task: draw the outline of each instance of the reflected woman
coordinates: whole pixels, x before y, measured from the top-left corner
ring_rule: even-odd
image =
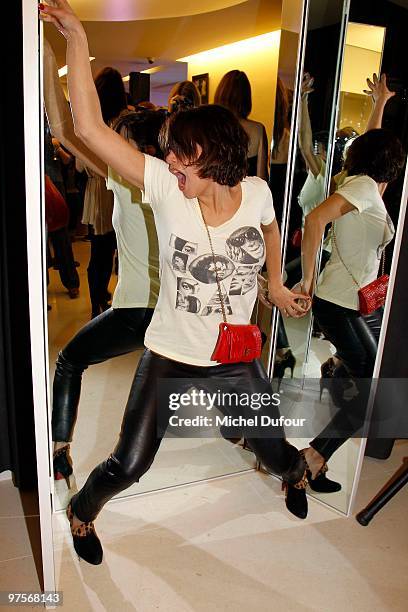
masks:
[[[382,129],[373,129],[356,138],[349,147],[344,168],[346,176],[337,191],[306,216],[302,247],[302,261],[303,277],[300,283],[301,290],[312,296],[316,256],[325,227],[332,223],[332,252],[329,260],[318,279],[313,302],[313,313],[321,330],[336,348],[335,368],[331,379],[321,378],[321,388],[327,387],[340,410],[325,429],[311,443],[304,453],[309,468],[308,475],[309,483],[314,490],[324,492],[339,491],[340,485],[326,478],[327,462],[334,452],[362,425],[369,389],[367,382],[372,376],[382,318],[383,307],[364,317],[359,310],[359,290],[377,278],[382,252],[393,237],[394,229],[385,207],[382,196],[389,182],[397,178],[406,160],[400,142],[392,133]],[[348,402],[344,397],[344,388],[342,384],[343,368],[353,381],[358,394]]]
[[[298,198],[302,213],[302,228],[303,230],[305,216],[324,200],[326,177],[326,164],[328,133],[320,132],[313,134],[312,129],[308,104],[309,96],[314,90],[314,79],[307,71],[302,78],[300,123],[299,130],[299,148],[306,165],[308,175]],[[365,131],[381,128],[384,110],[387,102],[396,94],[388,89],[386,74],[379,76],[373,74],[371,79],[366,79],[368,89],[363,92],[372,97],[372,109]],[[336,137],[332,176],[330,186],[330,193],[334,192],[342,183],[348,174],[344,166],[346,151],[357,134],[352,127],[343,127],[336,132]],[[287,285],[292,286],[299,281],[301,274],[301,258],[298,257],[287,264],[285,268],[288,275]],[[340,374],[341,363],[339,356],[330,358],[321,365],[321,372],[323,377],[330,377],[335,367]],[[323,243],[321,259],[321,270],[325,266],[330,257],[332,247],[329,231]],[[343,368],[343,374],[347,376],[346,372]],[[314,325],[318,327],[315,318]]]
[[[143,346],[143,337],[152,316],[159,292],[159,256],[156,230],[151,207],[143,203],[140,191],[122,179],[75,136],[72,117],[60,84],[55,57],[49,42],[44,38],[44,93],[46,112],[53,130],[68,150],[85,164],[101,182],[106,180],[114,203],[112,222],[116,233],[119,258],[118,281],[113,297],[112,306],[84,326],[59,353],[53,383],[52,435],[54,443],[53,467],[55,480],[65,479],[69,488],[73,468],[70,450],[79,404],[83,372],[90,366],[133,351]],[[138,113],[124,113],[114,126],[133,146],[152,155],[160,155],[158,135],[165,116],[162,112],[144,110]]]
[[[53,7],[44,6],[40,14],[41,18],[54,24],[67,38],[68,85],[77,134],[104,162],[126,180],[142,190],[144,201],[151,204],[155,218],[161,258],[161,282],[158,302],[145,337],[146,349],[138,365],[123,419],[118,443],[110,456],[93,470],[81,490],[72,498],[67,510],[74,546],[79,556],[94,564],[102,563],[103,552],[93,522],[107,501],[139,480],[152,464],[162,441],[162,434],[157,431],[158,419],[157,383],[162,378],[174,378],[182,390],[183,379],[233,378],[246,383],[250,391],[260,378],[273,394],[269,379],[260,361],[216,364],[211,358],[218,336],[219,324],[222,319],[217,306],[206,316],[190,310],[175,308],[179,276],[189,280],[190,260],[212,252],[223,255],[227,239],[241,227],[253,227],[261,233],[265,248],[258,264],[268,263],[269,299],[289,316],[303,316],[309,309],[298,304],[298,300],[310,298],[292,292],[283,286],[280,273],[280,236],[267,183],[256,177],[246,177],[248,137],[234,114],[219,105],[206,105],[170,115],[161,133],[160,139],[165,161],[140,152],[104,123],[89,64],[89,51],[85,31],[66,0],[55,0]],[[304,519],[307,513],[304,461],[298,450],[286,441],[283,430],[271,429],[269,437],[248,439],[248,443],[265,466],[271,471],[282,476],[287,491],[286,502],[287,509]],[[249,323],[257,292],[255,287],[244,295],[229,296],[230,321],[242,325]],[[225,274],[222,281],[214,282],[209,274],[194,290],[200,304],[213,306],[216,295],[226,294],[233,276]],[[190,254],[185,274],[172,268],[173,250],[168,246],[173,235],[197,246],[197,254]],[[163,405],[161,413],[166,425],[172,413]],[[273,418],[279,414],[277,406],[268,406],[268,414]]]

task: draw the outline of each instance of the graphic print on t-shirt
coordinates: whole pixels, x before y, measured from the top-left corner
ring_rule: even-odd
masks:
[[[263,258],[265,251],[265,245],[261,234],[255,227],[247,226],[235,230],[226,241],[226,251],[229,258],[236,262],[243,264],[253,264],[258,262]]]
[[[172,266],[173,270],[177,272],[186,273],[188,262],[189,256],[197,254],[198,245],[194,243],[179,237],[174,234],[171,234],[170,239],[169,246],[173,248],[174,250],[172,258]]]
[[[262,266],[258,265],[259,266],[239,266],[236,271],[232,279],[229,292],[229,295],[244,295],[250,291],[255,287],[257,278],[257,274],[262,270]]]
[[[195,295],[199,290],[199,283],[194,279],[183,277],[177,277],[177,284],[176,309],[192,313],[198,313],[201,307],[201,302]]]
[[[172,259],[172,266],[173,270],[184,273],[186,272],[187,263],[188,259],[188,255],[177,251],[174,251],[174,253]]]
[[[217,283],[217,274],[218,276],[219,282],[229,277],[235,271],[235,267],[232,261],[223,255],[215,254],[209,253],[196,258],[189,266],[189,270],[193,277],[202,283],[209,284]]]
[[[219,291],[217,290],[212,297],[208,303],[204,308],[201,313],[202,316],[207,316],[211,314],[222,314],[222,308],[220,298]],[[221,290],[225,311],[227,315],[232,315],[232,310],[227,292],[224,285],[220,283]]]
[[[177,251],[188,254],[197,254],[198,245],[197,244],[181,238],[176,236],[175,234],[171,234],[169,245],[174,248],[175,251]]]
[[[204,316],[223,314],[217,284],[217,276],[222,288],[222,295],[226,313],[231,316],[234,312],[234,300],[253,291],[256,286],[257,273],[261,270],[265,251],[265,246],[262,235],[257,228],[250,226],[243,226],[234,231],[224,242],[225,254],[207,252],[198,256],[200,245],[185,238],[172,234],[169,239],[171,266],[176,276],[177,287],[175,301],[175,309]],[[216,291],[212,290],[211,285],[216,286]]]

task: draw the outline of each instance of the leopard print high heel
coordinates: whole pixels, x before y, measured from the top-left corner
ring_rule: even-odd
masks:
[[[79,558],[84,560],[91,564],[96,565],[100,564],[103,559],[103,551],[101,543],[96,533],[94,525],[92,521],[88,522],[84,522],[77,526],[73,526],[74,513],[72,509],[72,498],[71,501],[68,505],[66,513],[70,524],[70,528],[73,541],[74,548]]]
[[[54,479],[57,480],[65,479],[68,489],[72,488],[71,487],[69,477],[73,474],[72,460],[70,456],[70,445],[68,444],[63,447],[57,450],[53,454],[53,465]]]
[[[306,493],[307,479],[306,470],[300,480],[294,484],[290,484],[284,480],[282,483],[282,488],[285,492],[285,501],[287,509],[298,518],[305,519],[308,513],[308,503]]]

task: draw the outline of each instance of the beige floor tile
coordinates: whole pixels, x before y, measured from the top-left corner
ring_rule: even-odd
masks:
[[[39,518],[35,517],[26,518],[22,517],[13,517],[11,518],[0,518],[0,562],[17,557],[20,557],[32,554],[32,546],[33,542],[29,534],[36,534]],[[35,535],[35,543],[39,540]]]
[[[22,557],[13,559],[6,562],[0,562],[0,591],[40,591],[40,585],[33,556],[30,555]],[[22,608],[11,607],[7,608],[11,610],[21,609]],[[1,607],[2,611],[3,612],[6,608]]]

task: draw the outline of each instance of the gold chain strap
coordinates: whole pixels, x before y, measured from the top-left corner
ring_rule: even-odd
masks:
[[[215,255],[210,234],[208,227],[203,214],[200,201],[198,201],[202,218],[206,229],[209,241],[213,259],[214,267],[218,289],[221,306],[223,317],[224,322],[227,323],[226,313],[222,296],[222,292],[217,270],[216,263]]]
[[[345,263],[342,257],[341,256],[337,243],[336,236],[334,228],[334,223],[332,223],[331,228],[331,235],[333,243],[337,251],[337,253],[341,262],[353,280],[356,285],[359,289],[361,288],[359,283],[357,281],[354,276]],[[383,276],[384,275],[385,269],[385,249],[384,249],[381,256],[382,266],[381,272]]]

